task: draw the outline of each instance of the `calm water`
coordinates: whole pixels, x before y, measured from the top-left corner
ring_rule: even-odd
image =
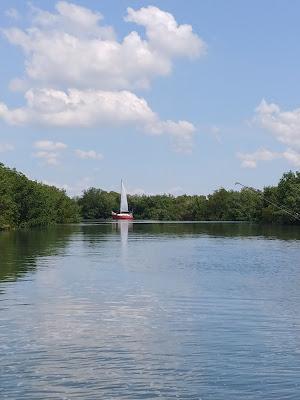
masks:
[[[26,232],[0,233],[0,399],[7,399],[198,399],[229,400],[252,399],[300,399],[300,228],[259,227],[240,224],[173,224],[137,223],[129,225],[125,222],[120,224],[96,224],[58,227],[47,230],[34,230]]]

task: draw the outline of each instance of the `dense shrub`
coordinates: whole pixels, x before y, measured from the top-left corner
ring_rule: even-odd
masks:
[[[0,163],[0,228],[10,228],[40,226],[61,223],[67,223],[78,222],[80,219],[80,210],[78,204],[67,196],[65,191],[29,179],[21,173],[6,167]]]

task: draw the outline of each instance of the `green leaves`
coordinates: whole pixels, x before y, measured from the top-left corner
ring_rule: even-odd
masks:
[[[252,190],[246,187],[239,191],[228,190],[221,188],[209,196],[197,195],[182,195],[177,197],[167,194],[147,196],[129,195],[129,207],[133,210],[135,219],[156,220],[201,221],[207,220],[222,221],[241,221],[271,223],[300,223],[297,220],[283,210],[285,208],[296,214],[300,214],[300,172],[284,174],[277,187],[267,187],[262,191]],[[119,194],[112,192],[107,192],[100,189],[92,188],[84,192],[78,203],[81,207],[83,219],[105,219],[110,217],[111,210],[117,211],[119,207]]]
[[[168,194],[148,196],[144,195],[129,196],[129,208],[133,210],[136,219],[196,221],[210,220],[223,221],[241,221],[288,224],[300,222],[291,213],[300,218],[300,172],[291,172],[285,173],[276,187],[265,187],[263,191],[256,191],[246,188],[239,191],[229,191],[222,188],[207,196],[199,195],[182,195],[176,197]],[[0,164],[0,229],[39,226],[79,222],[81,218],[88,219],[105,219],[110,218],[112,210],[118,211],[119,207],[120,195],[115,192],[108,192],[94,187],[84,191],[83,195],[75,200],[68,197],[63,190],[30,180],[22,174]]]
[[[27,227],[36,226],[51,225],[57,223],[79,222],[80,218],[80,211],[76,202],[68,197],[65,192],[54,187],[46,185],[30,180],[22,174],[3,165],[0,165],[0,229],[7,228]]]

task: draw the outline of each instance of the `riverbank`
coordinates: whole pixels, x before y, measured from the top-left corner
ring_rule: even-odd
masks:
[[[277,186],[267,186],[261,192],[246,187],[241,190],[228,190],[221,188],[206,196],[202,195],[189,195],[173,196],[169,194],[153,195],[128,195],[129,208],[133,211],[134,219],[145,220],[201,221],[242,221],[264,223],[289,224],[300,224],[300,172],[288,172],[282,176]],[[89,188],[77,200],[83,218],[88,220],[95,219],[106,219],[110,217],[112,210],[117,210],[119,206],[119,194],[115,192],[108,192],[98,188]]]
[[[65,223],[79,222],[81,218],[79,206],[75,200],[68,197],[64,191],[52,186],[47,185],[29,179],[23,174],[0,163],[0,228],[11,229],[36,226],[45,226],[54,224]]]
[[[242,190],[228,190],[221,188],[208,195],[189,195],[173,196],[169,194],[153,195],[128,195],[129,208],[134,212],[134,218],[140,220],[183,221],[232,221],[283,224],[300,224],[300,172],[289,172],[282,176],[277,186],[269,186],[260,191],[255,191],[250,188],[242,188]],[[112,191],[108,192],[98,188],[90,188],[84,191],[82,195],[76,198],[70,198],[64,190],[28,179],[25,175],[0,163],[0,230],[52,225],[56,224],[77,223],[83,220],[108,220],[111,216],[111,211],[119,209],[120,194]]]

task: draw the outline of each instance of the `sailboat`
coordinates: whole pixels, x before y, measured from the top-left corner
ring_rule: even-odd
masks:
[[[112,218],[118,220],[133,220],[133,216],[132,212],[129,212],[128,209],[127,195],[125,187],[122,180],[121,181],[121,193],[120,208],[120,212],[118,213],[116,213],[112,211]]]

